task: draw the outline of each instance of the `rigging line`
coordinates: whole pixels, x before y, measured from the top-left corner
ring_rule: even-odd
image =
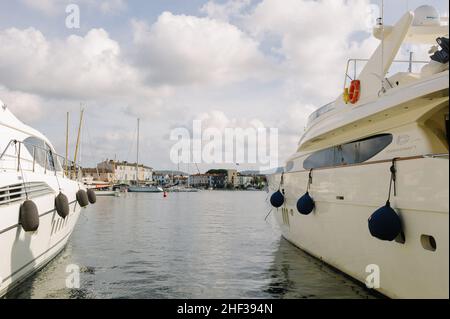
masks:
[[[311,184],[313,183],[313,179],[312,172],[313,174],[313,169],[311,169],[309,173],[308,179],[307,192],[311,191],[310,190]]]
[[[264,220],[267,221],[268,217],[269,217],[273,210],[273,208],[272,208],[267,215]]]
[[[195,165],[197,169],[198,173],[198,174],[202,174],[201,173],[199,169],[198,164],[194,162]]]
[[[391,176],[389,189],[389,193],[387,203],[391,203],[390,202],[392,191],[392,186],[394,189],[394,196],[397,196],[396,182],[397,180],[397,173],[396,164],[397,158],[394,158],[392,161],[392,165],[390,168]]]
[[[15,141],[15,147],[16,153],[18,157],[18,162],[23,184],[26,197],[26,200],[30,199],[29,198],[26,182],[24,176],[22,165],[20,158],[20,143],[19,145],[19,150],[17,148],[17,144],[19,143],[21,142]]]
[[[57,182],[58,188],[60,192],[62,191],[59,180],[57,174],[56,164],[54,164],[55,173],[55,177]],[[55,162],[55,157],[53,157],[53,153],[50,151],[49,150],[49,155],[52,156],[54,162],[57,163],[56,160],[57,162],[57,157]]]

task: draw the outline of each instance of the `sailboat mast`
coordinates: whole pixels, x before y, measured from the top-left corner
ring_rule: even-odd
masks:
[[[80,114],[80,118],[78,130],[76,145],[75,149],[74,162],[75,168],[74,166],[75,175],[77,172],[76,173],[76,168],[78,157],[78,153],[80,145],[80,141],[82,126],[84,113],[84,109],[82,107]]]
[[[65,173],[67,177],[68,175],[68,169],[69,145],[69,112],[67,112],[66,119],[66,142],[65,159]]]
[[[140,132],[140,120],[138,117],[137,122],[137,152],[136,169],[136,183],[139,184],[139,150]]]

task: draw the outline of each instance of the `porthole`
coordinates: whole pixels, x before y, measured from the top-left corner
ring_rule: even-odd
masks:
[[[396,242],[400,244],[405,244],[406,242],[406,238],[404,232],[401,232],[397,237],[395,240],[395,242]]]
[[[434,237],[429,235],[422,235],[421,238],[421,243],[423,248],[429,251],[433,251],[433,252],[437,250],[437,245],[436,241]]]

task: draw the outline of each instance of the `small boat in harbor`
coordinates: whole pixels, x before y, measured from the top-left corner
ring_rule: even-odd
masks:
[[[70,162],[64,157],[57,155],[50,141],[41,133],[23,123],[12,114],[4,103],[0,101],[0,261],[0,297],[4,295],[47,264],[65,247],[77,223],[82,208],[95,201],[95,195],[86,189],[81,180],[80,168],[74,163]]]
[[[431,6],[421,6],[414,12],[408,12],[393,26],[384,25],[382,17],[374,30],[374,36],[382,42],[369,60],[349,59],[347,66],[343,94],[311,115],[296,152],[288,160],[282,173],[277,173],[267,176],[272,194],[271,203],[277,210],[273,213],[284,237],[296,246],[383,294],[392,298],[449,298],[449,55],[448,22],[441,21],[438,12]],[[395,60],[403,44],[420,44],[416,48],[424,50],[421,55],[429,53],[431,59],[424,61]]]
[[[195,188],[191,187],[181,186],[174,186],[172,187],[167,188],[168,193],[169,192],[180,193],[190,193],[199,192],[199,190]]]
[[[99,189],[94,191],[96,195],[96,196],[103,197],[120,197],[120,192],[119,190],[105,189]]]
[[[139,153],[140,131],[140,119],[138,119],[137,122],[137,144],[136,165],[136,174],[135,185],[132,185],[128,187],[128,192],[133,193],[161,193],[165,191],[160,187],[143,182],[140,181],[139,174]]]
[[[128,192],[133,193],[161,193],[165,191],[161,188],[162,187],[151,185],[140,185],[136,186],[131,186],[128,188]]]

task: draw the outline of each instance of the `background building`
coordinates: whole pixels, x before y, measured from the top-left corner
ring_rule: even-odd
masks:
[[[137,171],[135,163],[121,162],[110,160],[106,160],[106,161],[99,163],[96,168],[92,169],[83,169],[83,176],[87,178],[91,177],[95,179],[107,182],[116,183],[130,184],[134,183],[137,179],[141,182],[145,182],[149,183],[153,181],[153,168],[143,165],[139,165]]]
[[[210,174],[197,174],[193,175],[190,175],[189,178],[189,185],[195,188],[206,188],[210,187]]]

